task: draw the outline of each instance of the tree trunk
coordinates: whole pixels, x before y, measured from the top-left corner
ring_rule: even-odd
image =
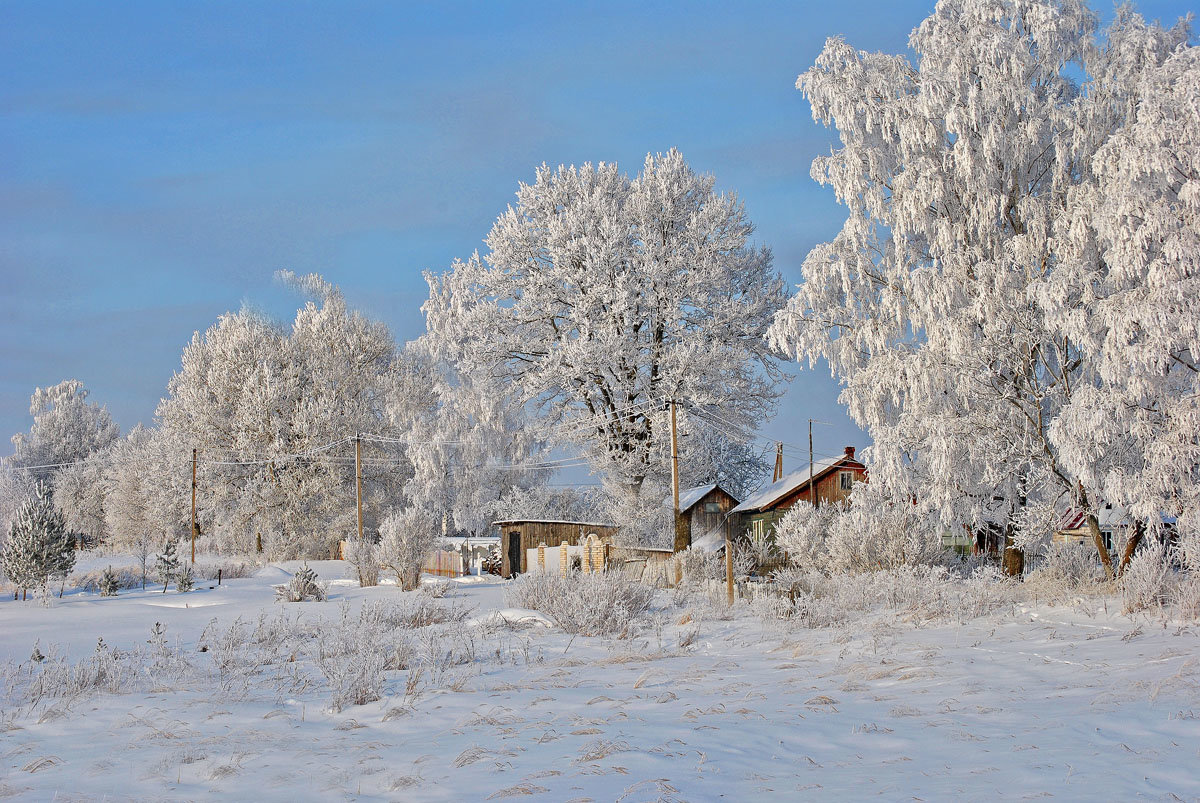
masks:
[[[1007,576],[1020,578],[1023,574],[1025,557],[1023,551],[1015,546],[1015,542],[1012,532],[1012,525],[1008,524],[1006,528],[1002,562],[1003,571]]]
[[[1091,534],[1098,553],[1105,570],[1107,578],[1111,580],[1115,576],[1111,557],[1104,543],[1103,536],[1100,530],[1098,520],[1095,514],[1089,513],[1086,519],[1087,526]]]
[[[1145,523],[1139,520],[1135,523],[1134,530],[1125,547],[1117,573],[1119,576],[1123,575],[1136,550],[1144,538],[1145,532]]]

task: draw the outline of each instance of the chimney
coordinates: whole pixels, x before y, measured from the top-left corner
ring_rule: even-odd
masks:
[[[855,455],[855,446],[845,446],[844,449],[845,457],[848,459],[854,459]]]

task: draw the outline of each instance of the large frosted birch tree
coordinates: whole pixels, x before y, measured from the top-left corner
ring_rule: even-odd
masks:
[[[1056,428],[1081,395],[1107,392],[1096,346],[1099,312],[1079,276],[1100,267],[1100,247],[1080,246],[1093,222],[1077,195],[1124,156],[1103,151],[1136,114],[1142,99],[1141,74],[1160,66],[1187,40],[1184,27],[1166,31],[1124,11],[1102,37],[1094,14],[1078,0],[943,0],[909,39],[916,58],[860,52],[834,38],[796,84],[811,104],[815,119],[837,129],[841,146],[814,161],[812,177],[831,187],[848,214],[836,238],[813,249],[803,265],[804,283],[771,329],[771,342],[803,360],[826,359],[844,387],[842,399],[872,437],[871,480],[898,500],[915,501],[944,527],[1002,525],[1015,544],[1052,529],[1054,512],[1066,503],[1094,512],[1101,484],[1085,470],[1079,445],[1083,420]],[[1093,515],[1089,520],[1103,561],[1111,565]],[[1020,553],[1012,549],[1009,570],[1020,571]],[[1090,335],[1081,339],[1078,320]]]

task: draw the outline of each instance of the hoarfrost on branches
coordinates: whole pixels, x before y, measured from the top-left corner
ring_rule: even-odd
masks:
[[[463,372],[511,384],[521,402],[537,406],[548,435],[579,447],[609,477],[634,489],[661,469],[651,453],[667,440],[666,400],[725,411],[740,428],[751,431],[773,411],[782,373],[763,337],[771,316],[785,301],[785,291],[767,250],[750,247],[752,226],[735,196],[715,192],[713,178],[696,174],[675,150],[647,158],[641,174],[630,180],[612,163],[538,169],[534,184],[520,184],[516,203],[498,218],[487,238],[488,254],[456,262],[444,276],[426,275],[432,292],[424,308],[431,338],[455,345]]]
[[[1172,98],[1169,79],[1192,75],[1185,25],[1166,31],[1123,10],[1102,39],[1095,30],[1095,16],[1082,2],[943,0],[909,40],[917,58],[863,53],[834,38],[796,84],[812,104],[814,118],[838,129],[842,147],[813,162],[813,178],[832,187],[849,216],[836,238],[813,249],[803,264],[804,283],[770,329],[771,342],[800,359],[827,360],[844,387],[841,399],[875,442],[867,454],[872,487],[934,516],[942,529],[999,525],[1016,546],[1039,536],[1067,504],[1086,510],[1097,547],[1108,564],[1094,513],[1101,496],[1112,496],[1156,517],[1195,466],[1195,324],[1163,334],[1196,306],[1195,248],[1180,256],[1196,233],[1194,209],[1180,218],[1166,201],[1177,191],[1189,198],[1197,114],[1194,79],[1181,82]],[[1162,444],[1188,439],[1192,440],[1157,482],[1122,483],[1158,455]],[[1117,472],[1101,478],[1085,467],[1111,441]],[[1158,212],[1148,231],[1121,230],[1135,208]],[[1095,286],[1129,309],[1112,328]],[[1139,267],[1160,277],[1161,291],[1126,273]],[[1117,242],[1140,250],[1131,268]],[[1131,337],[1142,319],[1151,324],[1151,335]],[[1129,410],[1129,402],[1149,404],[1149,414]],[[1163,150],[1152,160],[1136,153],[1142,148]],[[1180,361],[1164,377],[1144,378]],[[1132,198],[1121,190],[1138,183]]]

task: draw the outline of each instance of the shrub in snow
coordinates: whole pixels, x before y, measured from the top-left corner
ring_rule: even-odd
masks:
[[[186,593],[191,591],[194,586],[194,580],[192,571],[189,566],[183,566],[177,572],[175,577],[178,593]]]
[[[1157,538],[1147,538],[1128,565],[1120,580],[1124,612],[1128,613],[1151,609],[1162,608],[1170,597],[1173,583],[1173,572],[1168,559],[1168,551],[1163,541]]]
[[[412,506],[392,511],[381,523],[380,564],[395,575],[401,590],[415,590],[419,584],[421,567],[430,553],[436,549],[440,540],[440,533],[433,516],[425,510]]]
[[[827,505],[817,508],[810,504],[802,502],[793,505],[776,524],[775,530],[777,545],[787,553],[790,561],[797,568],[809,571],[824,571],[829,563],[829,554],[826,544],[832,529],[834,515],[842,511],[841,505]]]
[[[673,558],[674,566],[683,582],[691,585],[702,584],[709,580],[724,578],[724,563],[722,555],[689,547],[675,554]]]
[[[116,573],[110,565],[104,571],[99,582],[99,591],[102,596],[116,596],[120,587],[120,583]]]
[[[321,602],[326,600],[327,584],[319,582],[316,572],[305,563],[291,578],[288,583],[274,586],[277,602],[297,602],[316,601]]]
[[[452,583],[445,581],[428,582],[420,586],[420,592],[434,599],[439,599],[444,598],[449,595],[452,589]]]
[[[219,571],[222,580],[229,580],[249,577],[260,567],[247,561],[231,560],[219,560],[215,561],[196,562],[193,566],[194,575],[204,580],[217,580]]]
[[[379,547],[367,538],[360,539],[354,536],[347,541],[345,558],[352,568],[352,577],[359,582],[360,587],[373,587],[378,585],[381,567],[379,557]]]
[[[64,516],[52,504],[49,487],[44,483],[38,483],[33,497],[26,499],[18,510],[0,554],[0,569],[13,585],[26,597],[29,589],[44,588],[51,578],[66,578],[75,562],[74,537],[66,531]]]
[[[73,587],[89,593],[103,593],[103,586],[105,575],[111,572],[117,591],[139,587],[142,583],[140,571],[137,567],[120,567],[114,568],[110,566],[103,570],[95,570],[72,575],[68,582]]]
[[[1179,616],[1186,620],[1200,619],[1200,532],[1188,532],[1180,537],[1174,549],[1175,562],[1180,566],[1183,572],[1175,587],[1175,603]]]
[[[1061,543],[1055,542],[1045,547],[1041,555],[1033,561],[1033,567],[1026,577],[1026,582],[1039,591],[1043,589],[1052,594],[1056,591],[1074,592],[1093,587],[1102,576],[1102,568],[1099,563],[1093,546],[1079,542]]]
[[[159,581],[163,583],[163,593],[165,593],[169,582],[177,578],[180,566],[180,562],[176,555],[176,543],[169,538],[164,544],[163,551],[156,556],[155,565],[155,572]]]
[[[918,620],[957,620],[985,615],[1013,602],[1018,592],[1017,584],[1003,575],[993,566],[982,567],[968,573],[955,572],[944,566],[906,566],[851,575],[827,576],[819,573],[783,572],[775,574],[776,582],[761,586],[753,605],[760,615],[796,620],[809,626],[821,626],[835,623],[855,611],[887,610]]]
[[[797,504],[777,523],[776,536],[778,546],[787,552],[790,561],[800,568],[832,574],[857,573],[917,565],[939,565],[948,560],[935,527],[910,505],[897,504],[872,491],[869,483],[856,484],[849,504],[825,504],[815,510],[808,504]]]
[[[505,591],[506,603],[515,607],[532,608],[546,615],[567,633],[587,636],[626,636],[649,609],[654,596],[653,590],[618,573],[586,574],[536,571],[519,576]]]

